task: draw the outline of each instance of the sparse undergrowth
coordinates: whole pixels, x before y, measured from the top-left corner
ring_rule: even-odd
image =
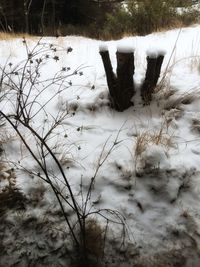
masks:
[[[8,168],[7,169],[5,164],[1,163],[0,165],[0,215],[1,219],[5,213],[6,214],[9,210],[24,210],[26,205],[26,198],[19,188],[17,188],[16,183],[16,177],[13,169]],[[4,186],[2,185],[1,184],[4,184]]]
[[[74,250],[72,257],[74,262],[79,265],[86,267],[93,266],[94,262],[98,265],[101,264],[99,257],[103,257],[102,230],[97,221],[89,217],[101,217],[105,221],[106,229],[111,224],[120,224],[125,236],[125,226],[124,217],[117,210],[96,208],[90,201],[93,192],[94,184],[100,170],[112,152],[118,144],[119,132],[111,145],[106,141],[99,156],[97,164],[92,177],[86,187],[85,192],[81,186],[81,192],[77,194],[74,188],[71,184],[65,170],[64,165],[65,161],[59,159],[57,156],[59,144],[52,144],[51,140],[56,136],[56,129],[62,127],[63,121],[75,115],[78,107],[74,106],[69,109],[59,110],[54,118],[48,110],[50,103],[63,92],[72,86],[71,77],[84,75],[80,67],[71,72],[71,67],[62,67],[51,77],[43,80],[43,67],[52,59],[56,64],[60,59],[57,53],[64,51],[69,54],[72,50],[71,46],[65,49],[48,43],[44,43],[40,38],[33,48],[29,48],[27,41],[23,39],[26,55],[25,59],[16,65],[10,62],[1,68],[1,101],[10,103],[11,109],[9,112],[2,110],[0,111],[1,119],[4,125],[9,125],[17,135],[21,143],[20,146],[25,148],[36,165],[37,171],[32,170],[23,165],[23,159],[13,163],[15,167],[24,172],[31,178],[37,177],[51,190],[56,200],[56,204],[60,209],[63,221],[65,222],[65,232],[69,235],[71,244]],[[8,179],[9,186],[6,186],[0,197],[2,206],[1,213],[7,213],[10,208],[22,210],[25,209],[26,198],[15,185],[17,180],[14,176]],[[33,190],[29,191],[29,197],[27,197],[33,208],[38,206],[39,202],[43,203],[43,199],[46,190],[42,187],[37,192]],[[42,120],[44,127],[38,129],[35,123]],[[47,97],[46,93],[53,87],[54,91],[52,95]],[[104,236],[104,244],[106,241],[106,233]],[[49,166],[49,161],[54,167]],[[81,150],[80,145],[77,150]],[[70,146],[76,146],[74,143]],[[37,198],[41,198],[40,202]],[[47,126],[44,124],[48,122]]]
[[[68,103],[65,93],[72,88],[73,82],[65,76],[69,72],[77,77],[85,77],[81,70],[75,73],[59,67],[60,75],[54,77],[55,83],[48,79],[49,87],[45,87],[45,83],[40,83],[46,59],[51,61],[50,66],[59,62],[61,56],[57,54],[56,47],[47,44],[48,57],[41,61],[28,58],[39,66],[37,81],[32,88],[47,88],[49,95],[58,86],[64,85],[66,90],[60,90],[59,100],[47,109],[46,101],[40,112],[41,105],[28,109],[34,102],[28,97],[26,84],[30,85],[33,80],[27,73],[24,82],[25,86],[13,91],[15,84],[21,76],[21,68],[14,65],[8,66],[9,72],[2,67],[4,84],[1,89],[10,89],[14,93],[5,100],[6,104],[13,101],[16,92],[19,105],[14,106],[12,112],[18,110],[17,116],[8,112],[4,118],[9,122],[3,125],[7,128],[9,123],[13,121],[13,129],[18,130],[24,140],[20,143],[18,138],[3,140],[3,148],[10,149],[9,153],[3,153],[1,187],[7,181],[6,191],[1,191],[3,209],[1,214],[0,233],[0,266],[4,266],[8,260],[17,266],[23,265],[44,266],[87,266],[116,267],[120,266],[157,267],[179,267],[198,266],[199,258],[198,238],[199,240],[198,225],[199,221],[198,208],[194,204],[198,197],[198,187],[199,167],[194,165],[198,160],[198,149],[193,148],[196,157],[192,163],[184,159],[183,163],[174,164],[173,159],[177,162],[187,148],[187,144],[180,145],[181,123],[185,122],[185,116],[189,114],[193,103],[199,99],[198,91],[182,94],[164,83],[162,88],[158,88],[149,106],[144,106],[140,103],[129,110],[119,114],[110,109],[107,92],[98,90],[93,85],[83,88],[96,96],[86,101],[81,93],[77,93],[72,101]],[[62,180],[55,163],[50,157],[52,150],[65,174],[73,191],[81,224],[76,217],[66,182]],[[5,162],[9,160],[9,154],[15,146],[20,152],[16,164],[7,166]],[[198,114],[188,118],[187,126],[195,128],[195,134],[198,134]],[[68,218],[73,233],[84,250],[77,249],[77,244],[73,241],[66,223]],[[51,186],[63,203],[64,211],[57,205],[55,194],[53,198],[49,185],[52,180]],[[25,147],[36,154],[41,167],[31,161]],[[58,78],[67,78],[65,83],[58,84]],[[101,142],[96,143],[94,132],[101,138]],[[52,112],[55,106],[59,111],[59,117]],[[109,203],[118,210],[104,208]],[[37,116],[41,112],[45,116],[41,119]],[[54,116],[47,116],[46,110]],[[9,81],[7,74],[14,79]],[[88,134],[89,142],[84,141]],[[17,237],[15,243],[11,236]],[[105,132],[108,136],[105,143]],[[91,143],[90,149],[85,148]],[[38,124],[34,118],[39,118]],[[31,132],[34,138],[29,137]],[[30,131],[36,129],[35,133]],[[88,162],[83,160],[89,158]],[[21,110],[21,106],[26,108]]]

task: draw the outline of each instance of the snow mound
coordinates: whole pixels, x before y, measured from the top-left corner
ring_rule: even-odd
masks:
[[[108,51],[108,47],[106,43],[101,43],[99,46],[99,52],[103,52]]]
[[[165,169],[170,167],[169,160],[167,157],[167,156],[166,152],[164,148],[158,145],[154,145],[154,144],[152,145],[147,147],[145,151],[143,152],[141,156],[144,163],[145,167],[156,168],[165,168]]]
[[[134,53],[135,50],[132,46],[119,43],[117,46],[117,52],[122,53]]]
[[[166,50],[159,48],[149,48],[148,50],[147,48],[146,55],[150,58],[156,58],[160,56],[165,56],[166,52]]]

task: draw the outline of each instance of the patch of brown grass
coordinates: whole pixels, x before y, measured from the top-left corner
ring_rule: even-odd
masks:
[[[0,32],[0,40],[10,40],[18,38],[23,38],[23,37],[27,39],[33,38],[34,37],[30,35],[25,33],[14,33]]]
[[[2,181],[4,185],[5,186],[1,187],[0,194],[0,217],[5,214],[8,210],[13,209],[25,209],[25,206],[26,198],[23,194],[16,186],[16,177],[13,169],[9,169],[4,163],[0,162],[0,184]]]
[[[194,101],[200,98],[200,92],[198,89],[197,91],[193,90],[191,92],[180,94],[175,95],[167,100],[164,106],[164,109],[168,110],[175,109],[181,109],[180,107],[182,104],[185,105],[191,104]]]
[[[191,57],[190,60],[190,65],[191,71],[197,70],[200,75],[200,56],[193,56],[195,57]]]
[[[103,256],[103,235],[104,231],[95,219],[89,219],[86,223],[86,248],[90,255],[94,256],[97,260],[98,259]]]
[[[182,255],[182,250],[171,249],[170,251],[159,252],[154,254],[155,255],[147,256],[139,256],[141,257],[136,260],[135,259],[134,267],[176,267],[180,267],[189,266],[185,264],[187,263],[186,257],[183,253]],[[195,265],[193,266],[198,266],[196,265]]]
[[[8,186],[4,188],[0,194],[0,217],[9,210],[12,209],[25,209],[25,205],[26,199],[25,197],[19,189],[14,187],[12,187]]]
[[[148,145],[152,145],[152,144],[156,145],[160,145],[163,146],[168,149],[173,146],[172,142],[171,137],[164,129],[162,126],[161,129],[156,131],[148,131],[148,130],[138,134],[136,138],[135,147],[135,156],[137,157],[141,155],[144,152]]]
[[[200,119],[196,118],[195,118],[193,119],[192,120],[192,130],[197,132],[200,133]]]

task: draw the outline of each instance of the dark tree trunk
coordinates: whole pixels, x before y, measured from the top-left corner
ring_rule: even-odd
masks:
[[[159,55],[158,57],[154,57],[152,58],[149,56],[147,56],[147,68],[144,82],[143,82],[141,90],[141,95],[143,100],[145,104],[149,104],[152,98],[152,94],[153,94],[159,78],[164,57],[163,55]]]
[[[45,28],[44,23],[45,25],[44,20],[46,5],[46,0],[44,0],[42,8],[41,17],[41,25],[42,35],[44,35],[45,29],[44,31]]]
[[[134,104],[131,101],[132,98],[134,93],[134,83],[133,79],[134,71],[134,54],[132,53],[118,52],[116,53],[117,59],[117,78],[115,74],[114,74],[108,51],[100,51],[106,74],[107,82],[110,94],[111,102],[113,108],[119,111],[122,111],[128,108]]]
[[[118,90],[117,94],[119,98],[120,110],[121,111],[122,111],[128,108],[134,104],[131,101],[131,100],[134,94],[134,84],[133,77],[135,68],[134,65],[134,54],[132,53],[126,53],[118,52],[116,53],[117,57],[117,86]]]
[[[117,80],[115,75],[113,71],[112,65],[110,59],[109,52],[107,51],[101,51],[100,54],[101,55],[104,66],[104,67],[106,74],[107,82],[111,96],[112,97],[114,97],[114,94]]]
[[[55,17],[55,12],[56,14],[55,7],[55,0],[52,0],[52,21],[51,26],[53,30],[53,35],[57,34],[56,33]]]
[[[159,55],[156,62],[155,76],[154,81],[154,86],[156,87],[160,74],[162,65],[164,59],[164,55]]]
[[[100,51],[100,55],[101,55],[104,66],[104,67],[106,74],[107,82],[110,94],[111,105],[115,108],[117,109],[117,100],[115,94],[115,93],[117,89],[117,79],[113,71],[112,65],[110,59],[109,52],[107,51]]]
[[[25,10],[25,32],[28,33],[29,33],[29,18],[27,10]]]
[[[155,80],[156,66],[157,58],[150,58],[148,55],[147,57],[147,68],[144,82],[143,82],[141,90],[141,94],[142,98],[145,103],[145,104],[149,104],[152,98],[152,92],[153,94]]]

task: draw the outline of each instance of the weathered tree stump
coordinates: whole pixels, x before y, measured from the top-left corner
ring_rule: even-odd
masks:
[[[114,74],[108,50],[104,50],[106,51],[100,51],[100,55],[101,55],[104,66],[105,71],[106,75],[107,82],[110,94],[111,105],[115,108],[117,109],[117,101],[116,97],[117,97],[115,93],[117,90],[117,79],[115,74]]]
[[[133,105],[133,103],[131,100],[133,96],[135,91],[134,88],[134,83],[133,78],[135,66],[134,68],[134,55],[133,50],[118,50],[116,54],[117,60],[117,76],[114,74],[112,66],[107,48],[103,48],[105,49],[100,49],[100,54],[102,58],[103,63],[106,74],[107,82],[110,94],[111,102],[112,107],[117,110],[119,111],[123,111]]]
[[[133,101],[132,103],[131,100],[133,96],[135,91],[134,88],[134,82],[133,77],[135,69],[134,64],[134,53],[132,52],[120,52],[118,50],[116,54],[117,58],[117,84],[118,94],[120,102],[121,111],[122,111],[128,108],[133,105]]]
[[[153,94],[159,78],[163,61],[164,59],[164,54],[160,54],[155,56],[155,54],[153,55],[148,55],[147,58],[147,68],[145,78],[141,88],[141,95],[143,100],[145,104],[149,104],[152,98],[152,94]]]

